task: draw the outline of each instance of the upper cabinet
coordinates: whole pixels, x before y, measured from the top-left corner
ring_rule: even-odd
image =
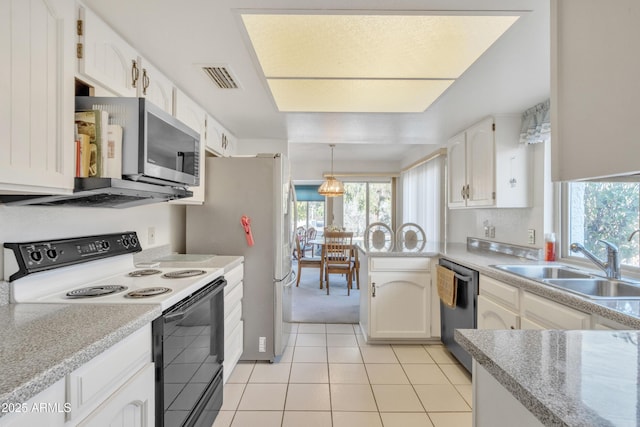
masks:
[[[640,56],[637,51],[640,29],[638,22],[640,15],[640,3],[636,0],[618,0],[613,2],[602,0],[551,0],[551,67],[552,179],[556,181],[575,180],[640,172],[640,145],[635,127],[640,111],[638,104],[640,97]]]
[[[217,156],[223,157],[235,154],[236,138],[211,116],[207,116],[207,128],[206,147],[207,151]]]
[[[73,188],[74,169],[73,98],[67,94],[73,94],[74,82],[73,56],[75,44],[73,3],[62,0],[2,0],[0,4],[0,73],[0,168],[0,192],[61,194],[71,192]]]
[[[448,190],[448,208],[481,207],[528,207],[530,203],[529,167],[530,161],[527,147],[519,143],[520,116],[499,116],[486,118],[453,137],[447,142]]]

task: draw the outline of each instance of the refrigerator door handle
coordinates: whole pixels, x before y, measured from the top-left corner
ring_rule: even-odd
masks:
[[[292,269],[289,273],[282,278],[280,279],[274,279],[274,282],[278,283],[283,282],[290,276],[295,275],[295,274]]]

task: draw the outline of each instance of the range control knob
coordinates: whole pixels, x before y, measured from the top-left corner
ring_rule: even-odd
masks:
[[[130,241],[128,237],[124,236],[123,235],[122,243],[125,248],[128,248],[130,244]]]
[[[58,254],[57,250],[54,248],[50,248],[46,250],[46,255],[50,260],[54,260],[57,258]]]
[[[134,235],[132,235],[131,238],[131,245],[134,247],[138,245],[138,240],[136,236]]]
[[[42,261],[43,257],[41,252],[38,250],[39,251],[34,251],[30,253],[29,254],[30,259],[35,262],[39,262]]]
[[[101,244],[101,248],[104,250],[108,250],[110,246],[109,242],[107,241],[102,241]]]

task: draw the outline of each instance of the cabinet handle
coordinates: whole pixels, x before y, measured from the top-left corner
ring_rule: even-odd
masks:
[[[143,69],[142,83],[143,87],[143,95],[146,95],[147,89],[149,86],[150,80],[146,69]]]
[[[137,83],[139,76],[139,71],[138,67],[137,62],[136,60],[132,60],[132,76],[131,74],[132,80],[132,87],[136,88],[137,87]]]
[[[461,190],[461,196],[463,199],[464,201],[466,198],[465,190],[465,186],[464,184]]]
[[[376,297],[376,289],[375,284],[376,286],[375,282],[372,282],[372,297]]]
[[[465,192],[466,196],[466,199],[469,199],[470,197],[470,185],[468,184],[467,183]]]
[[[515,330],[515,327],[514,326],[510,326],[511,331],[512,330]]]

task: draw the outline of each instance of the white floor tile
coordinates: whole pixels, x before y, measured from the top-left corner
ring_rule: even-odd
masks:
[[[360,348],[363,359],[365,363],[399,363],[391,347],[387,345],[380,345],[376,346],[370,345],[365,346],[361,346]]]
[[[415,390],[423,405],[427,412],[462,412],[472,410],[469,406],[458,392],[453,385],[414,385]]]
[[[324,333],[320,334],[320,333],[311,334],[307,333],[299,333],[297,337],[296,347],[306,346],[321,347],[327,347],[327,335]]]
[[[400,364],[377,364],[365,364],[370,383],[373,384],[409,384],[409,381]]]
[[[434,427],[472,427],[472,415],[470,411],[466,413],[430,413],[428,414],[431,419],[433,423]]]
[[[257,426],[264,427],[280,427],[282,422],[283,412],[281,411],[238,411],[235,415],[231,427],[253,427]]]
[[[392,347],[400,363],[435,363],[423,346],[417,345],[394,345]]]
[[[287,343],[287,346],[295,346],[297,338],[297,333],[292,333],[289,337],[289,339]]]
[[[326,324],[326,330],[327,334],[354,334],[353,324]]]
[[[292,411],[296,410],[305,411],[327,411],[331,410],[331,404],[328,384],[289,384],[285,407],[286,411]]]
[[[346,334],[327,334],[327,346],[332,347],[357,347],[358,345],[355,334],[348,335]]]
[[[293,363],[291,368],[290,383],[328,383],[329,381],[328,367],[327,363]]]
[[[290,332],[293,334],[296,334],[298,332],[299,324],[297,323],[291,323],[291,328]]]
[[[290,363],[293,361],[293,357],[295,346],[288,345],[285,349],[279,361],[279,363]]]
[[[219,411],[219,412],[212,427],[230,427],[235,414],[235,411]]]
[[[302,426],[307,427],[332,427],[331,412],[327,411],[323,412],[311,411],[285,411],[283,420],[282,427],[298,427]]]
[[[443,364],[439,367],[444,373],[452,384],[457,385],[471,385],[471,376],[467,370],[463,366],[455,364]]]
[[[455,387],[465,400],[470,407],[474,407],[472,405],[473,398],[472,397],[472,385],[455,385]]]
[[[238,362],[228,379],[228,383],[247,383],[252,372],[254,367],[255,362]]]
[[[434,427],[427,414],[423,412],[419,413],[380,413],[384,427]]]
[[[424,412],[424,409],[411,385],[372,385],[374,396],[380,412]]]
[[[288,383],[289,379],[291,364],[282,362],[278,363],[260,362],[256,362],[248,383]]]
[[[434,361],[439,364],[444,363],[442,364],[458,363],[457,359],[444,347],[436,346],[426,346],[425,348]]]
[[[356,332],[356,338],[359,346],[366,346],[367,344],[367,343],[363,335],[357,331]]]
[[[293,360],[294,363],[327,363],[327,352],[326,347],[296,347],[294,351]]]
[[[331,384],[331,401],[333,411],[377,411],[377,407],[374,398],[370,385],[335,384]]]
[[[298,333],[326,333],[326,329],[325,324],[302,323],[301,323],[298,326]]]
[[[359,347],[328,347],[328,363],[363,363]]]
[[[411,383],[414,384],[449,384],[449,381],[437,364],[402,364],[403,368]]]
[[[230,411],[234,411],[236,410],[241,399],[246,385],[244,384],[234,384],[226,383],[223,388],[223,404],[221,410]]]
[[[378,412],[333,412],[333,427],[381,427],[383,426]]]
[[[287,384],[254,384],[248,383],[246,387],[238,408],[239,411],[280,411],[284,410],[284,406],[287,389]]]
[[[351,364],[329,364],[330,380],[331,384],[369,384],[369,380],[364,364],[358,363]]]

